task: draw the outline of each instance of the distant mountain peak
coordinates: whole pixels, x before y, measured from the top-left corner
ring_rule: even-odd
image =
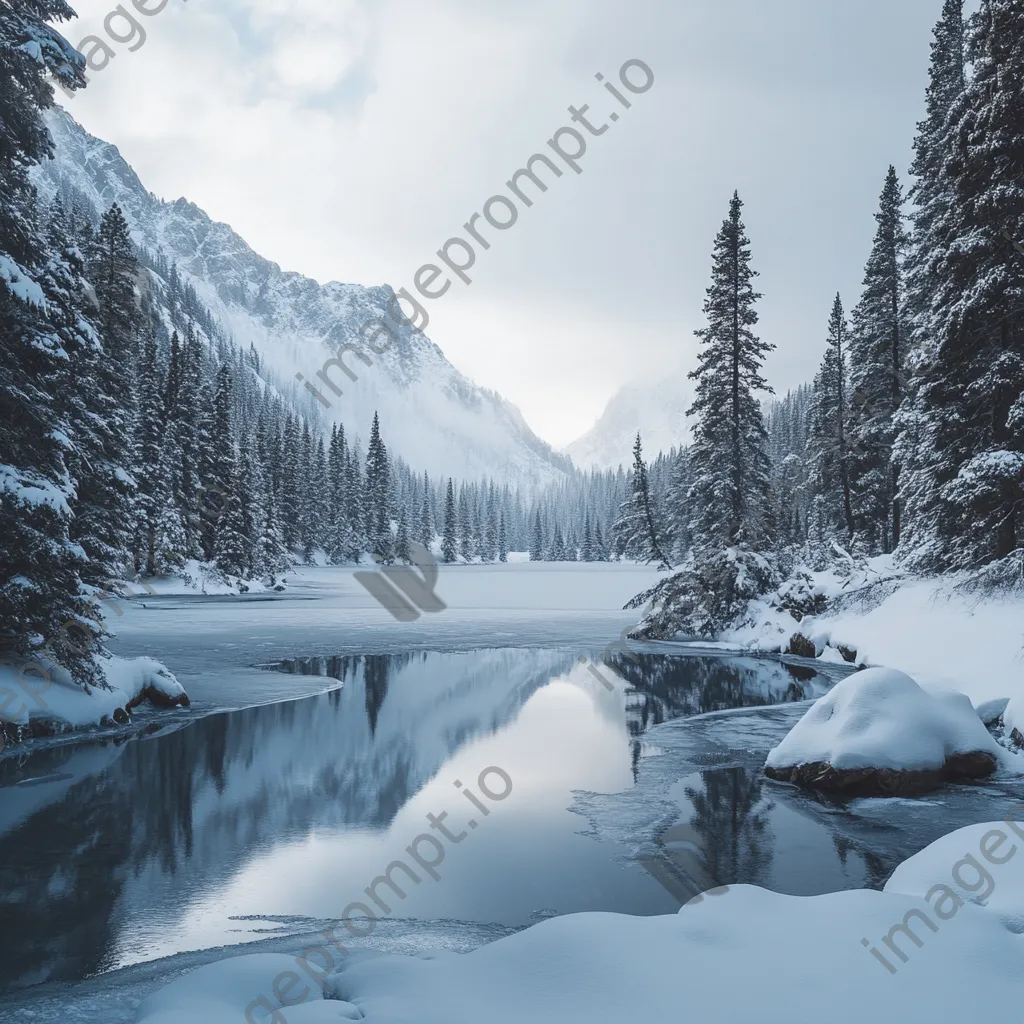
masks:
[[[641,434],[645,458],[649,461],[659,453],[688,444],[690,440],[690,427],[686,412],[692,403],[694,394],[693,385],[684,371],[635,380],[626,384],[613,396],[592,428],[563,450],[580,469],[613,469],[621,465],[628,467],[632,459],[631,451],[637,432]]]

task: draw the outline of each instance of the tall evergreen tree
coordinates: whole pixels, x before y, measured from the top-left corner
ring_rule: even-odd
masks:
[[[212,416],[209,420],[209,436],[201,454],[203,489],[198,505],[200,536],[204,557],[211,561],[218,551],[217,536],[221,521],[236,485],[237,467],[234,448],[235,444],[232,420],[233,396],[233,382],[231,368],[225,363],[217,369]],[[236,514],[241,514],[240,503]]]
[[[689,413],[698,417],[689,456],[694,480],[689,495],[690,529],[696,548],[710,551],[730,547],[763,548],[771,538],[769,479],[770,466],[766,448],[767,436],[756,392],[772,392],[760,372],[765,355],[775,348],[752,333],[759,318],[754,305],[761,296],[752,287],[756,273],[751,266],[750,244],[741,219],[742,203],[737,192],[714,244],[712,280],[703,309],[709,325],[696,333],[703,343],[697,368],[689,375],[697,381],[696,397]]]
[[[301,438],[298,424],[294,416],[289,416],[286,420],[282,437],[281,452],[281,478],[279,499],[280,525],[283,541],[287,549],[294,549],[300,542],[301,513],[300,488],[301,448]]]
[[[138,404],[139,413],[137,435],[137,490],[135,521],[135,569],[147,576],[155,576],[162,569],[158,562],[158,534],[164,509],[173,500],[166,476],[168,469],[164,453],[164,430],[161,395],[163,382],[158,357],[155,328],[151,325],[145,334],[138,374],[139,397]]]
[[[547,555],[547,561],[558,562],[566,560],[566,551],[565,542],[560,525],[556,520],[552,533],[552,540]]]
[[[381,438],[378,416],[375,412],[371,428],[366,464],[365,491],[366,495],[367,533],[370,545],[370,552],[376,561],[387,564],[395,558],[391,525],[392,521],[390,470],[387,450]]]
[[[924,526],[909,557],[937,569],[973,567],[1006,557],[1021,546],[1024,529],[1024,257],[1020,251],[1024,238],[1024,8],[1015,0],[984,0],[970,24],[967,53],[974,72],[968,85],[952,102],[941,137],[947,141],[937,185],[941,198],[934,204],[928,237],[936,252],[928,268],[934,281],[926,322],[936,339],[936,353],[904,431],[934,452],[908,487]]]
[[[236,469],[234,452],[230,452],[230,457],[227,487],[224,497],[224,506],[218,522],[214,540],[215,547],[213,560],[219,569],[224,573],[235,576],[243,576],[249,564],[249,546],[246,534],[246,518],[239,478]]]
[[[913,342],[907,365],[910,388],[898,414],[894,456],[901,468],[900,497],[904,508],[900,547],[903,559],[924,568],[934,568],[936,552],[941,548],[936,522],[939,504],[938,481],[944,454],[937,449],[937,418],[927,412],[928,401],[922,393],[937,355],[939,329],[932,317],[932,301],[938,290],[942,252],[937,248],[939,227],[949,216],[954,195],[946,176],[946,158],[951,149],[954,123],[949,114],[966,89],[964,0],[946,0],[933,37],[925,119],[919,123],[911,172],[916,178],[910,193],[913,229],[909,242],[906,268],[908,327]]]
[[[855,525],[860,539],[870,553],[891,551],[899,541],[901,513],[898,491],[898,470],[893,457],[896,415],[905,393],[905,357],[907,344],[902,259],[906,245],[902,190],[894,167],[890,165],[880,199],[875,240],[865,271],[863,295],[854,311],[850,348],[851,411],[849,436],[850,480]]]
[[[70,355],[46,315],[46,303],[39,279],[48,259],[45,242],[36,229],[33,211],[35,195],[28,169],[53,154],[52,140],[40,114],[54,100],[50,76],[69,91],[84,86],[84,60],[49,23],[71,19],[75,12],[62,0],[22,0],[0,7],[0,233],[0,501],[0,645],[27,658],[46,650],[81,683],[104,682],[93,656],[101,649],[103,634],[97,607],[86,595],[81,576],[88,569],[82,550],[70,541],[74,487],[67,465],[78,443],[73,428],[56,397],[56,387]]]
[[[350,561],[357,562],[368,548],[369,544],[365,529],[366,516],[362,476],[360,466],[360,454],[357,446],[354,442],[350,447],[346,474],[347,516],[349,524],[349,541],[350,545],[347,557]]]
[[[404,504],[400,509],[395,544],[395,557],[398,561],[408,564],[413,560],[410,548],[409,517],[407,508]]]
[[[70,370],[65,393],[72,404],[85,404],[88,416],[81,424],[82,457],[75,469],[77,500],[71,534],[88,555],[87,581],[98,587],[114,585],[109,581],[122,578],[128,569],[134,517],[133,437],[136,429],[134,372],[142,317],[134,288],[139,265],[123,218],[116,206],[107,211],[92,245],[89,273],[98,305],[91,313],[100,343],[81,346]],[[50,224],[57,250],[63,252],[79,278],[85,269],[63,226],[56,221]],[[69,282],[61,290],[64,295],[77,286]],[[81,306],[75,317],[81,319]]]
[[[430,500],[430,486],[428,474],[424,473],[423,484],[423,491],[418,522],[417,535],[419,541],[427,551],[431,549],[435,532]]]
[[[841,299],[837,293],[831,312],[825,356],[814,382],[808,445],[808,456],[814,500],[813,516],[824,541],[842,532],[848,538],[853,535],[854,529],[847,444],[848,416],[846,348],[848,336],[848,327]]]
[[[657,561],[659,568],[672,568],[665,554],[668,543],[661,511],[656,507],[649,483],[647,466],[643,458],[641,439],[638,432],[633,448],[633,470],[631,490],[629,496],[620,509],[620,516],[613,528],[616,538],[621,539],[623,552],[627,557],[646,563]]]
[[[585,515],[585,521],[582,542],[580,552],[580,560],[586,562],[596,561],[595,557],[590,513],[587,511]]]
[[[543,561],[545,548],[544,537],[544,532],[541,517],[540,507],[537,507],[535,514],[529,550],[529,559],[532,561]]]
[[[459,553],[463,561],[471,562],[474,556],[475,550],[472,514],[470,506],[470,498],[466,484],[462,484],[459,489],[457,506],[458,514]]]
[[[497,542],[498,561],[505,564],[508,560],[509,549],[504,508],[499,508],[499,518]]]
[[[457,543],[457,532],[456,505],[453,481],[449,478],[447,484],[445,499],[442,544],[442,559],[447,564],[454,563],[458,558]]]

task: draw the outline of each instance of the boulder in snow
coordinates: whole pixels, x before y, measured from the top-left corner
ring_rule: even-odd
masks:
[[[784,654],[807,658],[815,658],[818,654],[817,648],[813,642],[801,633],[797,632],[791,636]]]
[[[1000,749],[987,731],[967,696],[953,691],[926,691],[907,675],[896,670],[879,668],[863,671],[847,677],[816,702],[779,745],[769,753],[764,772],[771,778],[844,796],[906,796],[926,792],[946,782],[985,777],[995,770]]]

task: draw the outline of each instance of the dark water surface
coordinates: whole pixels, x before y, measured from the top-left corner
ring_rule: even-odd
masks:
[[[624,681],[602,667],[609,689],[569,650],[493,650],[462,653],[304,659],[278,664],[275,670],[333,677],[344,685],[316,696],[204,717],[154,735],[44,747],[0,762],[0,991],[56,980],[75,980],[139,961],[301,930],[313,921],[382,912],[374,894],[395,918],[523,926],[543,915],[595,910],[642,914],[674,912],[692,893],[721,882],[754,881],[791,891],[819,892],[855,884],[875,884],[882,868],[844,850],[816,818],[781,803],[757,770],[764,751],[789,726],[785,707],[745,718],[769,723],[764,734],[738,744],[752,751],[747,766],[722,767],[719,740],[708,739],[706,763],[673,772],[671,756],[658,757],[662,723],[707,712],[790,703],[822,694],[832,682],[808,669],[749,659],[648,655],[615,665]],[[395,860],[405,864],[392,872],[402,894],[386,887],[365,891]],[[641,850],[636,822],[646,814],[655,843]]]

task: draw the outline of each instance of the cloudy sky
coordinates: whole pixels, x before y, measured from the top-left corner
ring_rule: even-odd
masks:
[[[692,367],[712,242],[734,189],[740,189],[762,293],[761,334],[777,345],[766,371],[777,391],[810,379],[824,346],[826,319],[836,290],[853,306],[874,229],[873,215],[888,164],[906,174],[915,121],[921,116],[931,33],[942,0],[260,0],[174,0],[143,22],[147,40],[133,52],[104,33],[114,0],[70,0],[81,16],[64,30],[76,45],[89,31],[103,35],[116,55],[66,107],[93,133],[117,145],[151,190],[169,200],[185,195],[283,267],[320,279],[411,287],[413,274],[461,227],[560,126],[571,124],[568,105],[590,104],[592,124],[610,129],[589,141],[580,176],[567,172],[477,259],[470,287],[458,282],[431,306],[430,335],[459,369],[516,402],[539,434],[559,446],[585,432],[621,384],[638,376],[682,372]],[[635,57],[651,67],[655,84],[625,111],[594,77],[617,82],[622,63]],[[131,35],[124,18],[112,19],[113,34]],[[161,0],[137,0],[152,11]]]

